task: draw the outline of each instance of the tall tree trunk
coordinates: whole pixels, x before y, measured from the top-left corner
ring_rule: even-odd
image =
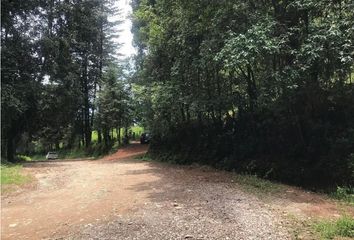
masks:
[[[102,141],[102,134],[100,129],[97,130],[98,138],[98,143],[101,143]]]
[[[117,141],[119,145],[121,144],[120,135],[120,127],[117,127],[116,130],[117,137]]]
[[[81,117],[80,121],[81,125],[80,127],[81,133],[81,139],[79,143],[79,149],[81,146],[85,146],[85,136],[84,121],[84,108],[82,108],[81,113]]]
[[[95,96],[93,97],[96,97],[96,83],[99,92],[101,88],[100,81],[102,80],[103,70],[103,31],[103,20],[101,15],[100,24],[100,39],[99,62],[99,77],[98,81],[95,82]],[[98,139],[98,143],[101,143],[102,141],[102,136],[101,129],[97,129]],[[103,1],[101,1],[100,10],[102,14],[103,12]],[[92,116],[92,120],[93,118],[95,116]],[[96,110],[99,111],[99,109]]]
[[[109,129],[108,131],[105,127],[103,130],[103,136],[104,144],[106,147],[109,146],[110,142],[109,135]]]
[[[14,162],[14,146],[13,142],[14,140],[11,132],[10,130],[10,134],[8,134],[6,143],[7,147],[7,151],[6,156],[8,161],[10,162]]]
[[[254,112],[255,108],[257,104],[257,100],[256,85],[253,72],[251,66],[249,65],[247,65],[247,72],[246,76],[247,80],[247,92],[248,90],[250,108],[251,112]]]
[[[85,146],[88,147],[91,145],[91,134],[90,115],[89,95],[88,76],[88,60],[87,53],[85,54],[84,63],[84,74],[83,72],[84,88],[84,126],[85,142]]]

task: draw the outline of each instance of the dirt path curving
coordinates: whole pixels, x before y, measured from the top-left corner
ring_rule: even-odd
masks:
[[[291,226],[283,211],[294,212],[298,211],[305,216],[309,216],[305,209],[312,206],[321,206],[311,200],[314,195],[301,193],[306,198],[298,202],[289,197],[276,201],[272,204],[244,191],[233,182],[232,174],[207,168],[179,166],[137,160],[133,157],[147,151],[147,145],[133,144],[114,154],[99,160],[58,161],[31,163],[24,166],[25,171],[35,176],[37,180],[37,188],[26,190],[16,195],[2,197],[1,231],[3,239],[198,239],[293,239]],[[335,205],[325,200],[319,204],[327,204],[330,209],[329,213],[335,216],[336,212]],[[292,197],[294,192],[287,191]]]

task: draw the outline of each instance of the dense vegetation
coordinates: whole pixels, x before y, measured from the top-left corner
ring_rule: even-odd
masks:
[[[354,85],[353,81],[354,63],[354,2],[350,0],[288,0],[280,1],[226,0],[220,1],[188,0],[133,0],[133,30],[138,54],[136,58],[136,72],[134,78],[137,85],[136,94],[144,106],[141,110],[144,114],[143,120],[154,136],[150,151],[164,158],[182,163],[197,162],[206,163],[222,168],[250,173],[265,177],[303,185],[329,186],[354,184]]]
[[[113,0],[50,0],[46,1],[38,0],[15,1],[5,0],[1,2],[1,60],[2,64],[1,75],[1,104],[2,108],[1,127],[1,143],[2,156],[13,162],[16,152],[27,153],[63,149],[84,148],[89,151],[93,146],[91,137],[93,129],[98,133],[97,145],[98,151],[109,149],[113,144],[112,129],[126,128],[130,126],[132,118],[129,84],[127,84],[129,69],[125,68],[126,63],[117,61],[119,45],[113,40],[117,37],[117,25],[120,21],[110,21],[110,16],[119,12]]]

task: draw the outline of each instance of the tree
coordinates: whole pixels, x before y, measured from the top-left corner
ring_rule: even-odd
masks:
[[[103,73],[107,67],[115,61],[116,51],[119,44],[114,44],[112,39],[117,36],[115,27],[119,22],[108,21],[109,16],[118,13],[113,0],[60,1],[56,0],[44,1],[31,0],[24,3],[2,2],[2,72],[2,143],[2,152],[8,160],[13,161],[17,143],[25,134],[28,142],[35,140],[43,143],[43,151],[54,148],[58,149],[62,145],[69,148],[79,145],[89,147],[91,143],[91,136],[95,111],[94,104],[99,85],[102,81]]]
[[[22,4],[17,4],[10,1],[3,1],[1,11],[1,59],[2,63],[1,76],[1,89],[2,123],[1,127],[2,137],[2,152],[5,153],[8,160],[13,161],[17,142],[21,134],[25,131],[29,131],[36,128],[35,115],[38,102],[38,93],[36,90],[40,85],[37,73],[39,60],[34,57],[36,48],[35,42],[31,39],[38,37],[36,33],[30,31],[31,27],[31,23],[29,17],[33,16],[37,2],[35,1],[28,1]]]
[[[354,99],[352,78],[354,61],[353,48],[353,1],[347,1],[236,1],[151,1],[134,1],[133,26],[135,45],[139,48],[136,66],[135,82],[140,86],[136,88],[151,106],[150,111],[144,111],[145,122],[155,137],[151,147],[152,152],[165,152],[182,156],[181,162],[194,159],[230,169],[234,168],[300,184],[308,183],[315,184],[352,183],[354,180],[351,155],[354,151],[354,139],[350,136],[354,126],[353,104]]]
[[[107,147],[111,144],[111,140],[109,136],[109,131],[115,128],[117,131],[117,139],[120,144],[120,129],[123,127],[127,128],[131,124],[130,114],[131,110],[129,104],[130,99],[128,94],[127,85],[123,81],[125,80],[120,77],[123,75],[122,69],[118,69],[111,66],[103,76],[103,82],[101,92],[100,90],[97,105],[97,116],[99,128],[103,129],[104,142]]]

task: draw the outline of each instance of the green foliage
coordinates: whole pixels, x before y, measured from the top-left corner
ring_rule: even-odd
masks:
[[[110,142],[114,137],[114,133],[111,140],[109,133],[110,129],[116,130],[116,137],[120,143],[122,137],[124,132],[124,138],[127,138],[128,134],[128,127],[130,126],[133,119],[132,103],[130,94],[129,93],[128,85],[126,79],[122,79],[122,74],[123,69],[117,69],[111,66],[103,76],[103,80],[104,78],[102,89],[100,90],[96,104],[97,109],[97,113],[95,121],[96,128],[102,129],[103,134],[104,144],[107,146],[111,144]],[[121,131],[123,127],[125,131]]]
[[[166,156],[166,160],[182,163],[199,162],[225,169],[254,174],[261,177],[280,180],[310,187],[320,187],[353,185],[354,121],[354,87],[352,77],[354,62],[353,48],[354,36],[353,26],[354,18],[352,1],[267,1],[169,1],[165,0],[151,1],[133,1],[133,24],[134,40],[139,49],[137,57],[133,91],[142,106],[142,121],[154,136],[149,150],[158,155]]]
[[[44,154],[36,153],[38,154],[34,154],[29,156],[31,160],[29,161],[42,161],[46,160],[46,154],[42,153]]]
[[[348,202],[353,205],[354,205],[354,189],[350,187],[337,187],[337,190],[331,194],[331,196],[337,199]]]
[[[17,155],[16,158],[18,161],[32,161],[31,157],[24,155]]]
[[[91,147],[91,133],[96,111],[95,105],[98,89],[109,80],[103,77],[108,67],[115,62],[117,45],[112,40],[117,37],[115,26],[120,23],[111,21],[109,17],[118,12],[114,2],[110,0],[97,1],[93,0],[81,1],[44,1],[30,0],[22,4],[15,4],[10,1],[3,1],[1,11],[1,58],[2,62],[1,77],[1,88],[2,122],[1,127],[2,135],[2,155],[6,156],[9,161],[13,161],[17,150],[24,153],[43,152],[61,148],[74,148],[80,146]],[[35,144],[40,149],[34,149],[32,144]]]
[[[113,68],[109,68],[107,72],[104,76],[104,84],[99,94],[98,102],[97,103],[99,124],[104,128],[109,129],[113,128],[117,126],[126,126],[126,122],[129,122],[129,113],[130,109],[129,102],[129,96],[124,84],[121,79],[118,79],[118,75],[117,70]]]
[[[321,221],[315,225],[315,228],[320,234],[323,239],[333,239],[336,237],[346,237],[353,238],[354,236],[354,219],[351,217],[345,216],[333,221]]]

